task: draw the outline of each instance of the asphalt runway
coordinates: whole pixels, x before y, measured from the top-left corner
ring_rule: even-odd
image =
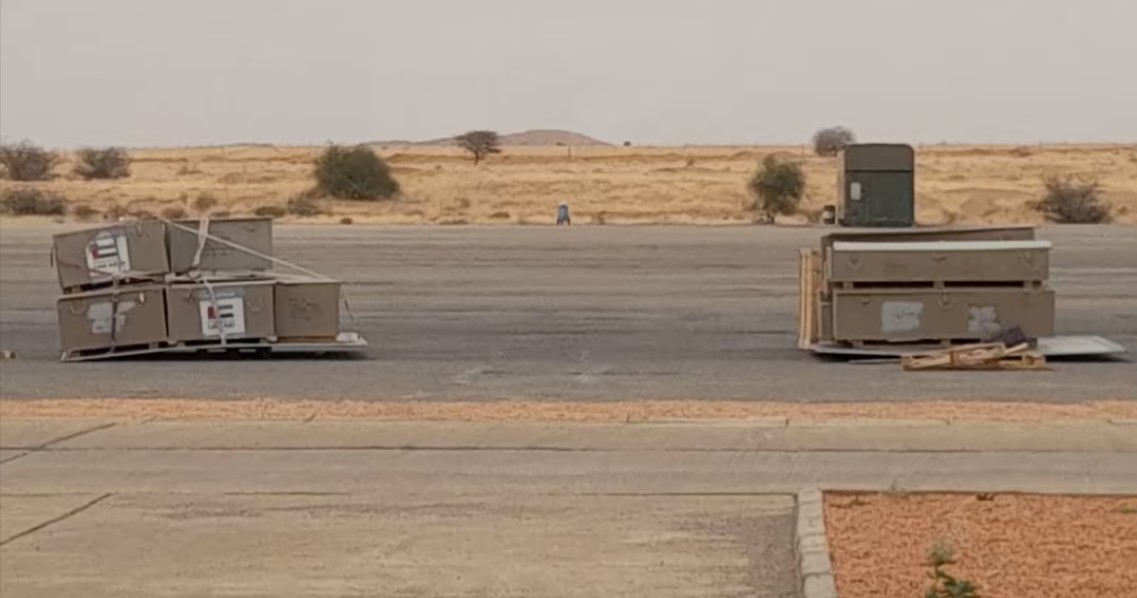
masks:
[[[1137,369],[1131,362],[1059,363],[1051,373],[905,373],[896,365],[854,365],[821,361],[796,349],[797,248],[817,245],[824,228],[724,227],[453,227],[279,226],[276,233],[279,256],[348,282],[349,328],[363,333],[373,346],[367,359],[143,361],[59,364],[53,302],[58,292],[49,260],[50,236],[62,226],[9,223],[0,228],[0,345],[18,356],[0,364],[0,394],[6,399],[49,397],[307,398],[385,400],[481,400],[504,399],[587,400],[652,399],[826,401],[943,399],[1070,400],[1137,398]],[[1055,242],[1051,264],[1052,287],[1058,292],[1059,334],[1097,334],[1137,351],[1137,228],[1114,226],[1044,227],[1039,236]]]

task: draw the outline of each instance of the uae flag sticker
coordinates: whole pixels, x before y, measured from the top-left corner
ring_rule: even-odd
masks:
[[[215,302],[208,299],[199,302],[203,336],[207,338],[220,337],[223,330],[226,336],[244,335],[245,331],[244,303],[242,298],[238,297],[218,298]]]
[[[122,274],[130,271],[130,261],[126,235],[119,234],[104,234],[97,235],[88,245],[86,259],[88,268],[92,274]]]

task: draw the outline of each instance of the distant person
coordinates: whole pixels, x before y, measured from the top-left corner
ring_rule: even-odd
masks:
[[[566,226],[571,226],[571,219],[569,211],[569,207],[567,203],[563,203],[558,206],[556,221],[557,226],[565,225]]]

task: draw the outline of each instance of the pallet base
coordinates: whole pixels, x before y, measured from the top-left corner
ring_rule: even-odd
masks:
[[[233,355],[247,354],[258,355],[346,354],[363,352],[369,347],[368,342],[357,332],[340,333],[335,339],[325,339],[318,341],[295,342],[266,339],[241,339],[227,342],[223,344],[219,341],[198,341],[187,343],[154,343],[143,345],[132,345],[101,349],[66,351],[61,354],[61,362],[72,362],[119,359],[156,356]]]

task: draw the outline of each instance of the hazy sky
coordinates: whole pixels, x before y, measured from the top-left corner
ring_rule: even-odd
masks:
[[[508,132],[532,128],[568,128],[618,143],[801,143],[819,126],[845,123],[867,140],[938,142],[1137,141],[1137,0],[369,0],[0,0],[0,133],[6,141],[27,138],[56,147],[92,144],[185,145],[250,141],[287,143],[440,137],[479,127]]]

